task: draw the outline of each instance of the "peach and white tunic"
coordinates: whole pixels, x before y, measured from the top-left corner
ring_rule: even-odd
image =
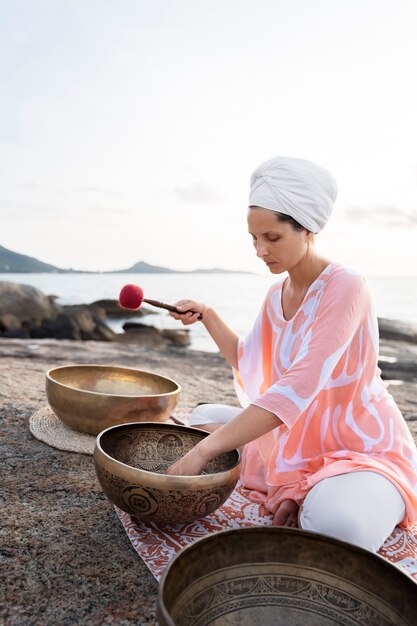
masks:
[[[265,504],[273,513],[282,500],[291,498],[300,504],[311,487],[321,480],[335,475],[364,470],[372,470],[385,476],[397,487],[406,505],[406,514],[401,526],[408,527],[417,521],[417,450],[406,422],[380,376],[378,365],[379,338],[377,320],[365,279],[352,269],[332,262],[312,283],[299,309],[291,320],[284,319],[281,300],[282,280],[270,288],[250,334],[238,342],[238,369],[234,370],[235,389],[242,406],[255,405],[274,413],[284,423],[244,448],[241,478],[243,485],[252,491],[251,497]]]

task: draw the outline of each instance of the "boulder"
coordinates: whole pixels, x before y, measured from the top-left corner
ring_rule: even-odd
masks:
[[[380,339],[379,359],[378,364],[381,370],[381,376],[386,380],[399,380],[411,382],[417,382],[417,345],[413,343],[404,341],[397,341],[386,339]]]
[[[30,320],[56,319],[63,309],[52,299],[39,290],[29,285],[14,283],[6,281],[0,281],[0,317],[11,313],[20,322]]]
[[[105,309],[96,304],[90,305],[59,306],[55,301],[57,296],[48,296],[32,286],[3,281],[0,284],[0,336],[8,338],[52,338],[59,339],[113,341],[117,336],[105,323],[107,318]]]
[[[97,305],[91,304],[87,305],[85,305],[85,308],[89,310],[91,313],[95,321],[98,322],[106,323],[107,319],[107,315],[105,310],[104,308]]]
[[[162,329],[162,334],[171,344],[176,346],[185,347],[191,345],[191,341],[189,331],[189,329]]]
[[[378,318],[379,334],[380,338],[384,339],[400,341],[404,341],[417,344],[417,325],[400,321],[383,318]]]
[[[6,313],[0,317],[0,332],[19,329],[21,327],[21,323],[17,317],[11,313]]]
[[[17,339],[28,339],[30,338],[30,334],[28,330],[24,328],[15,328],[7,330],[1,334],[1,337]]]
[[[120,319],[132,317],[141,317],[145,315],[158,313],[156,310],[152,310],[142,307],[140,309],[132,311],[128,309],[124,309],[120,307],[117,300],[107,299],[102,299],[104,300],[95,301],[88,306],[92,307],[97,306],[103,309],[108,317],[115,319]]]
[[[37,329],[41,326],[42,322],[38,320],[26,320],[21,322],[21,327],[28,330],[30,334],[36,329]]]
[[[135,341],[138,342],[142,339],[148,343],[150,342],[156,347],[166,345],[173,345],[183,347],[189,346],[191,342],[189,334],[189,329],[159,329],[153,326],[136,322],[126,322],[123,326],[126,335],[131,338],[135,337]]]
[[[112,330],[103,322],[99,320],[96,324],[93,339],[99,341],[116,341],[119,335]]]
[[[87,337],[93,333],[96,327],[96,322],[90,309],[82,305],[76,305],[72,306],[63,306],[63,310],[65,315],[76,322],[81,332]]]
[[[78,340],[82,339],[80,328],[75,320],[65,316],[61,316],[58,320],[44,320],[40,326],[31,332],[31,337],[41,339],[46,338],[65,339]]]
[[[125,333],[117,336],[117,341],[124,343],[135,343],[150,348],[157,348],[166,347],[168,344],[161,331],[155,327],[138,323],[128,323],[123,326]]]

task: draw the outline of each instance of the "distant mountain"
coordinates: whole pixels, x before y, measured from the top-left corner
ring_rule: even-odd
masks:
[[[204,269],[191,270],[187,271],[174,270],[167,268],[158,266],[154,266],[147,263],[143,261],[140,261],[127,269],[108,272],[105,273],[177,273],[189,274],[192,273],[249,273],[247,272],[237,272],[220,268]]]
[[[105,273],[177,273],[177,271],[166,268],[158,266],[154,266],[147,263],[143,261],[139,261],[128,269],[111,271]]]
[[[0,246],[0,273],[96,273],[92,272],[71,269],[63,269],[40,261],[32,257],[17,253]],[[158,266],[151,265],[143,261],[139,261],[128,269],[110,271],[101,273],[172,273],[182,273],[186,274],[195,273],[249,273],[247,272],[238,272],[219,268],[207,269],[200,269],[189,271],[180,271]]]
[[[62,273],[67,271],[52,265],[44,263],[32,257],[17,253],[0,246],[0,273],[42,273],[47,272]]]

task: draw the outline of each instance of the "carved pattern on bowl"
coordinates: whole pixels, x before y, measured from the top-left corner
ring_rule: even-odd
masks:
[[[307,618],[315,614],[319,619],[318,624],[322,615],[324,622],[343,624],[347,626],[389,626],[393,623],[384,615],[386,608],[381,606],[382,612],[375,606],[371,606],[348,591],[339,589],[334,586],[313,581],[306,577],[300,576],[262,575],[234,577],[234,579],[212,585],[197,593],[175,611],[175,622],[184,626],[205,626],[229,614],[253,608],[273,606],[282,610],[297,609],[305,612]],[[233,623],[238,623],[235,614]],[[383,605],[383,599],[378,602]]]
[[[156,485],[156,475],[165,474],[167,469],[207,435],[187,428],[169,425],[165,427],[144,427],[136,425],[108,431],[102,435],[100,441],[102,451],[95,455],[97,475],[105,492],[112,502],[125,511],[141,520],[164,524],[186,523],[211,514],[224,502],[234,489],[238,476],[239,468],[232,469],[238,458],[236,451],[218,456],[208,466],[200,478],[192,477],[192,486],[186,481],[183,487],[170,488],[170,483],[175,477],[158,478]],[[211,479],[203,480],[205,474],[215,474],[220,472],[225,474],[215,485]],[[135,470],[147,471],[146,476],[138,472],[135,477]],[[102,452],[109,456],[103,459]]]

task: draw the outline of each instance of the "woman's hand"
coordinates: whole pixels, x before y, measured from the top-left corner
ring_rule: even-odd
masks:
[[[238,365],[237,351],[238,345],[238,336],[226,325],[213,308],[202,303],[191,300],[184,299],[174,303],[180,312],[169,312],[169,315],[175,319],[181,321],[183,325],[190,325],[195,323],[198,319],[200,314],[203,316],[202,323],[210,335],[217,345],[222,355],[231,366],[237,369]]]
[[[175,319],[180,320],[183,325],[190,325],[198,321],[200,313],[203,317],[207,310],[207,306],[203,303],[199,303],[192,300],[188,300],[184,299],[179,301],[173,304],[179,311],[179,313],[169,312],[169,315]]]
[[[166,474],[172,475],[193,476],[199,475],[206,466],[210,460],[197,445],[184,456],[167,469]]]

